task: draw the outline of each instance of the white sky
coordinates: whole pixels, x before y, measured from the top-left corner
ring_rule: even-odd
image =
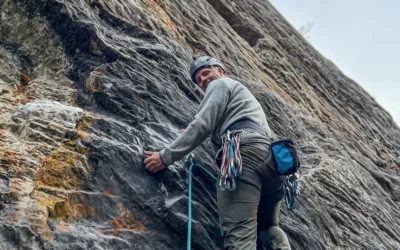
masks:
[[[391,114],[396,123],[400,126],[400,86],[399,82],[400,74],[400,0],[384,0],[380,1],[364,0],[270,0],[276,9],[297,29],[309,23],[314,23],[308,35],[308,41],[324,56],[334,62],[343,73],[358,83],[385,109]]]

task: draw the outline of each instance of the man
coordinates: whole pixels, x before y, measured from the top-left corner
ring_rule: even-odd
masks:
[[[171,144],[159,152],[144,151],[149,157],[144,160],[145,166],[149,172],[154,174],[164,169],[172,163],[181,159],[204,141],[207,136],[211,135],[211,139],[214,150],[217,151],[222,145],[222,138],[228,130],[240,130],[240,152],[242,159],[243,172],[237,177],[235,190],[227,191],[220,188],[217,195],[218,209],[222,228],[224,232],[224,249],[256,250],[257,246],[256,240],[261,241],[269,249],[276,249],[289,250],[290,246],[286,235],[278,226],[278,221],[282,196],[282,187],[284,178],[277,173],[276,166],[266,163],[271,154],[269,149],[271,134],[264,112],[260,104],[247,88],[237,81],[224,76],[225,70],[222,64],[217,59],[206,56],[197,59],[192,63],[190,71],[192,81],[197,84],[205,93],[204,98],[199,106],[194,119],[180,136]]]

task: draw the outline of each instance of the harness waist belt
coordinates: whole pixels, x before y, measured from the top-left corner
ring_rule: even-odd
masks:
[[[246,128],[254,130],[263,134],[266,134],[266,130],[265,132],[259,125],[254,122],[250,120],[239,120],[229,126],[227,130],[233,131],[234,130],[246,129]]]

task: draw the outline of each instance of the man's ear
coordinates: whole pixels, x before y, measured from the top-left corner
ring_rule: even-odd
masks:
[[[220,67],[218,67],[218,72],[221,77],[224,75],[224,72],[222,68]]]

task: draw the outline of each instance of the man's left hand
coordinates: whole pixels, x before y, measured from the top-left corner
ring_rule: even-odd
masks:
[[[160,154],[159,152],[144,151],[145,154],[149,156],[149,157],[144,160],[145,167],[150,173],[154,174],[166,168],[161,159]]]

